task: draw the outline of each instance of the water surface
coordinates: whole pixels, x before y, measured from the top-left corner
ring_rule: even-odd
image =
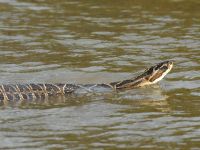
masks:
[[[157,85],[116,93],[111,92],[96,94],[85,94],[81,96],[65,98],[39,104],[24,104],[16,107],[8,106],[0,106],[0,149],[7,149],[83,149],[131,149],[135,148],[142,149],[198,149],[200,145],[200,67],[200,2],[196,0],[162,0],[118,1],[110,0],[94,1],[52,0],[33,1],[29,0],[0,0],[0,83],[69,83],[94,83],[111,82],[130,78],[151,65],[164,60],[174,60],[175,65],[171,73]]]

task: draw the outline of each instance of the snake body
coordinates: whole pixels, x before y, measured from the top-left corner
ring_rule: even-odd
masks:
[[[79,84],[4,84],[0,86],[0,101],[11,101],[28,100],[33,101],[31,100],[40,99],[46,99],[53,96],[66,95],[68,95],[75,92],[77,90],[93,91],[98,88],[112,88],[111,85],[103,84],[87,84],[83,85]]]
[[[140,75],[134,78],[116,82],[112,82],[107,84],[66,84],[61,83],[57,84],[32,84],[34,83],[28,84],[4,84],[0,85],[0,102],[6,103],[7,102],[24,101],[43,100],[51,97],[62,96],[66,96],[79,91],[90,91],[94,92],[98,90],[99,89],[109,89],[114,90],[140,87],[146,85],[153,84],[159,81],[171,70],[173,66],[173,62],[169,61],[165,61],[151,67],[145,71]]]

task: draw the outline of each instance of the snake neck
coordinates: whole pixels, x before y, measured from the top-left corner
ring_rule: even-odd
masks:
[[[129,79],[121,81],[115,82],[111,82],[110,85],[115,89],[129,89],[143,86],[149,84],[151,84],[149,81],[144,78],[139,78],[141,79]]]

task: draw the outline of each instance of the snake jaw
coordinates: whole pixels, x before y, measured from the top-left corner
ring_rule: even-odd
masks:
[[[164,78],[171,70],[173,66],[173,62],[171,61],[166,61],[164,62],[163,62],[159,64],[154,67],[155,68],[153,73],[152,74],[152,75],[149,81],[153,84],[157,83],[158,82]]]

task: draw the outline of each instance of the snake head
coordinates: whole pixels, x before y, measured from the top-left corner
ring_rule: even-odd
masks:
[[[173,66],[173,62],[171,61],[165,61],[163,62],[162,62],[156,65],[149,68],[146,73],[148,74],[148,77],[146,79],[153,84],[156,83],[164,78],[166,74],[167,75],[169,73]]]
[[[162,79],[165,75],[169,73],[173,66],[173,62],[171,61],[166,61],[162,62],[153,66],[146,70],[140,75],[131,79],[125,80],[119,82],[115,82],[109,84],[116,89],[131,88],[135,87],[139,87],[156,83]]]

